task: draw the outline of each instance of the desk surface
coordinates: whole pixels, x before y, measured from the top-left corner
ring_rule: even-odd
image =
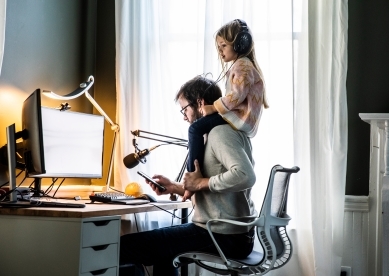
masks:
[[[9,215],[30,216],[57,217],[80,218],[84,218],[104,216],[121,215],[144,212],[156,211],[160,211],[160,208],[167,210],[188,208],[192,208],[192,202],[189,201],[185,202],[178,201],[166,203],[160,203],[156,202],[138,205],[118,205],[99,203],[90,204],[90,200],[81,200],[76,203],[86,203],[86,208],[62,208],[40,207],[18,208],[10,208],[0,207],[0,215]],[[70,201],[74,203],[76,201]]]

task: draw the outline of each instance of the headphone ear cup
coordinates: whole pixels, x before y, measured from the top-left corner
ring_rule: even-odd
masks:
[[[245,31],[239,32],[235,39],[234,46],[234,51],[239,54],[243,54],[247,53],[250,49],[252,44],[252,38],[249,32]]]

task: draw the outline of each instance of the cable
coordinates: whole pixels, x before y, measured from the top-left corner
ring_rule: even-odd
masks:
[[[66,179],[67,178],[63,178],[63,179],[59,185],[58,186],[56,190],[53,195],[53,199],[55,196],[55,195],[63,183]]]
[[[207,87],[202,94],[202,98],[204,98],[205,93],[213,86],[217,84],[220,80],[224,78],[231,68],[235,63],[238,59],[239,57],[239,55],[235,61],[234,59],[234,61],[228,69],[229,70],[226,70],[224,75],[220,79],[220,77],[224,71],[223,69],[222,72],[221,72],[216,80],[217,81],[212,82],[212,84]],[[206,75],[209,74],[208,72]]]
[[[175,214],[175,211],[178,209],[174,209],[173,212],[171,223],[171,226],[173,226]]]
[[[6,181],[6,182],[0,185],[0,188],[10,183],[8,182],[10,181]],[[16,179],[23,171],[22,169],[16,176]]]
[[[18,186],[11,190],[8,190],[7,192],[3,189],[0,190],[4,192],[5,193],[0,196],[0,201],[4,201],[8,195],[16,191],[16,192],[20,194],[23,200],[23,196],[19,190],[16,189],[19,188],[19,187],[23,182],[26,178],[25,176],[24,178]],[[1,185],[0,184],[0,188],[4,186],[10,182],[8,181],[6,182]],[[23,170],[19,172],[16,176],[16,179],[23,171]]]
[[[10,190],[0,197],[0,201],[3,201],[6,197],[7,196],[12,193],[16,191],[18,193],[22,196],[21,192],[18,190],[17,191],[17,187],[13,188],[15,189]]]
[[[17,187],[20,187],[22,183],[26,180],[27,176],[25,175],[23,179]],[[19,173],[19,175],[20,175],[20,174]]]
[[[114,189],[116,188],[108,187],[111,189],[115,191],[120,193],[124,193],[124,192]]]
[[[58,179],[59,178],[53,178],[53,180],[51,184],[49,186],[44,193],[45,194],[49,194],[51,191],[54,185]]]
[[[194,210],[195,205],[193,203],[192,208],[192,209],[190,213],[185,217],[182,218],[182,217],[177,216],[173,213],[164,209],[159,206],[155,205],[151,203],[148,203],[151,205],[157,208],[170,214],[175,218],[182,219],[180,220],[188,218]]]
[[[139,232],[138,225],[136,215],[138,213],[134,213],[135,223],[138,234]]]

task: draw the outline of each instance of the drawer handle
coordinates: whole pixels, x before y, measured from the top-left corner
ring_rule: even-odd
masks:
[[[105,274],[108,269],[100,269],[102,270],[97,270],[89,272],[93,275],[101,275]]]
[[[92,223],[96,226],[104,226],[109,224],[110,220],[104,220],[102,221],[93,221]]]
[[[105,249],[110,245],[101,245],[99,246],[93,246],[92,249],[96,251],[106,250]]]

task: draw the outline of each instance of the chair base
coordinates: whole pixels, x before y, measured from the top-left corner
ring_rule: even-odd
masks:
[[[263,260],[264,254],[256,251],[252,251],[250,255],[244,259],[229,259],[230,263],[229,268],[226,266],[220,256],[215,254],[198,252],[187,252],[179,255],[174,259],[173,264],[177,267],[187,264],[194,263],[199,266],[205,269],[218,274],[223,275],[238,275],[242,274],[249,275],[253,275],[259,273],[265,272],[267,270],[256,267]],[[204,262],[209,262],[214,264],[218,264],[223,266],[226,268],[220,268],[209,266]]]

